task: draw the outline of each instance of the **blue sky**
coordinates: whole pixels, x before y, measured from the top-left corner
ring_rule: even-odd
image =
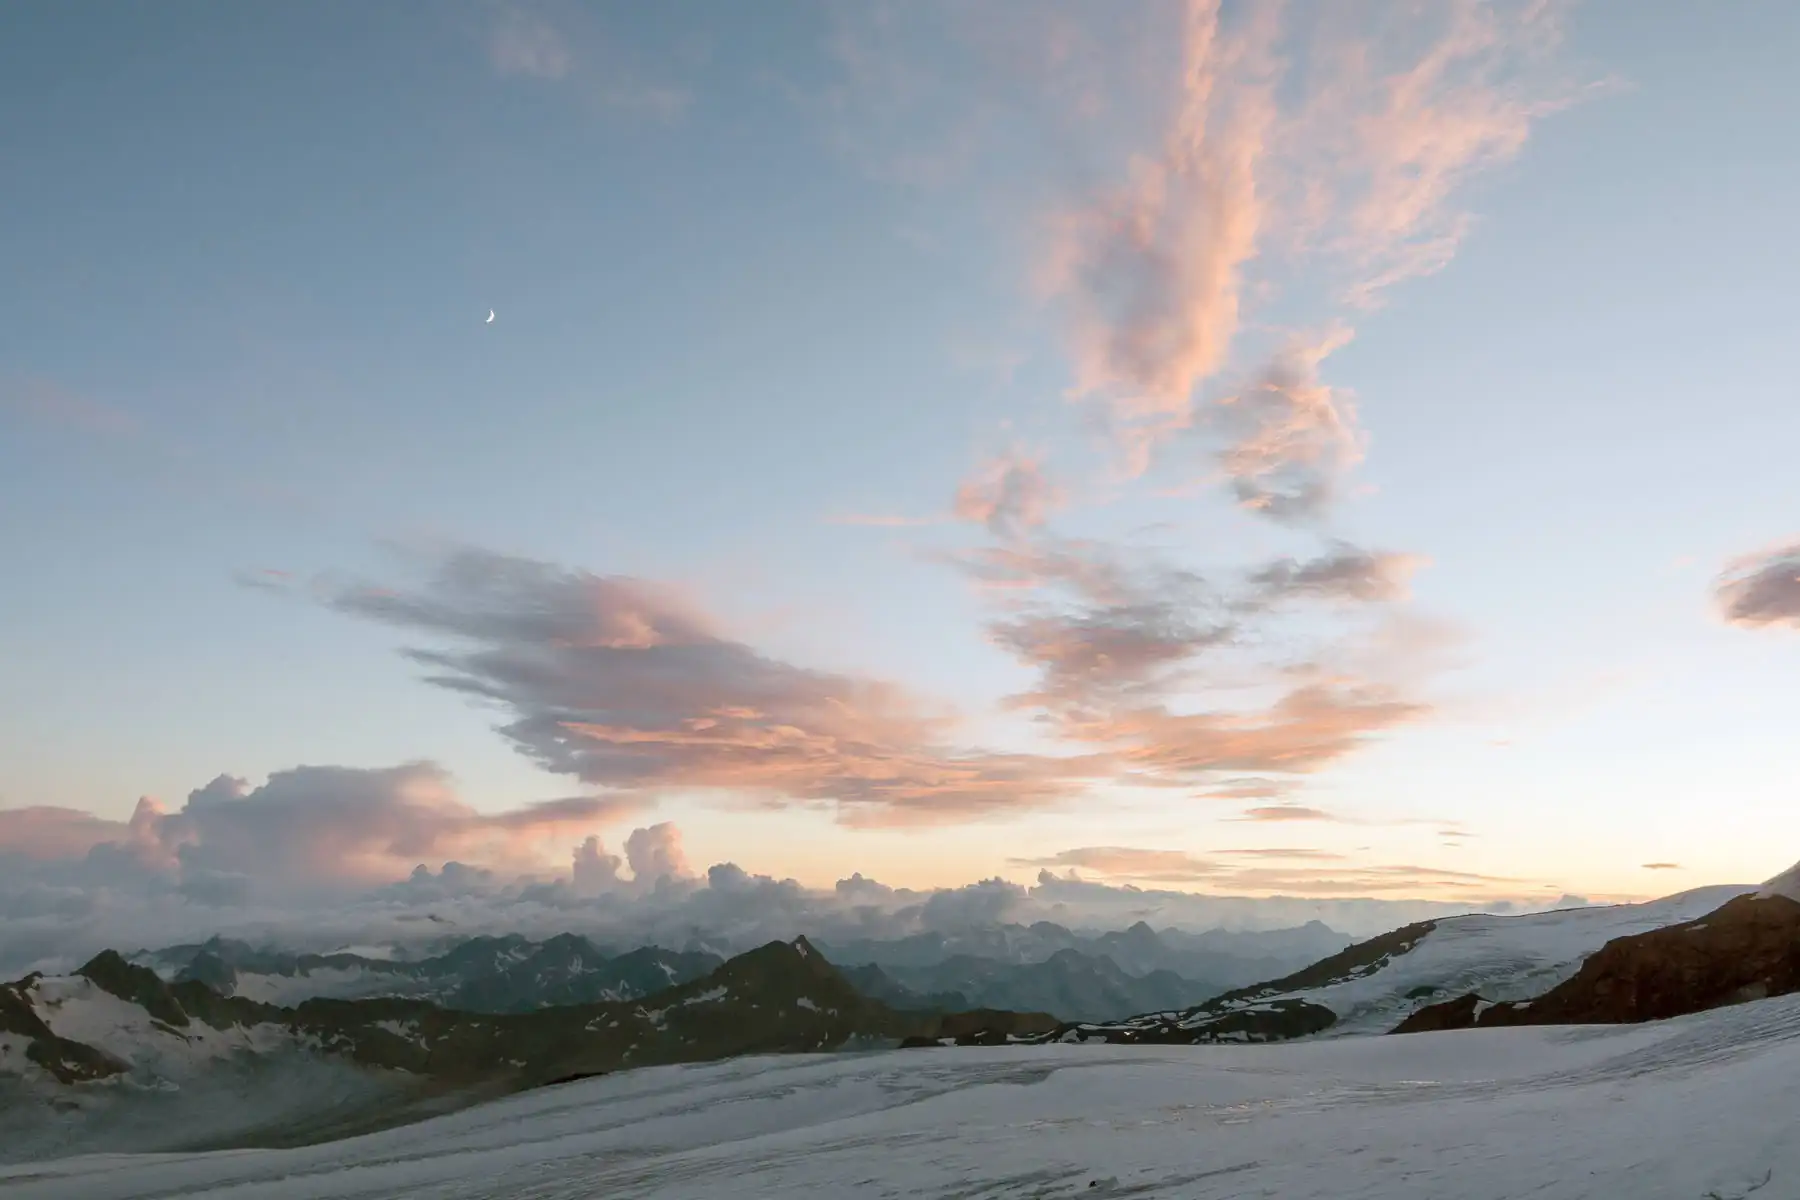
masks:
[[[1795,614],[1749,629],[1719,619],[1713,580],[1731,559],[1796,539],[1800,413],[1791,365],[1800,169],[1783,147],[1800,112],[1800,14],[1780,5],[1590,2],[1558,15],[1559,39],[1508,22],[1444,84],[1448,130],[1499,96],[1517,146],[1429,150],[1453,169],[1410,238],[1468,219],[1452,255],[1388,287],[1372,310],[1342,300],[1364,248],[1282,255],[1303,224],[1282,199],[1371,149],[1273,126],[1257,164],[1261,218],[1230,351],[1182,400],[1204,408],[1249,376],[1282,331],[1354,326],[1320,376],[1354,405],[1367,450],[1323,525],[1266,522],[1197,473],[1185,433],[1133,477],[1095,418],[1129,403],[1117,372],[1080,399],[1083,310],[1114,333],[1161,302],[1212,322],[1204,292],[1174,296],[1106,260],[1062,290],[1043,283],[1059,215],[1095,212],[1168,147],[1181,110],[1178,7],[1144,4],[1113,26],[1056,6],[420,6],[171,4],[106,16],[30,4],[1,45],[0,195],[0,541],[0,805],[70,807],[121,820],[144,793],[173,805],[221,772],[256,780],[303,763],[372,768],[432,759],[483,814],[579,794],[632,794],[680,829],[689,857],[825,884],[854,870],[913,887],[1031,873],[1067,850],[1124,847],[1190,855],[1269,848],[1468,873],[1471,892],[1638,894],[1773,874],[1798,854]],[[406,575],[386,544],[457,546],[668,584],[767,660],[896,684],[962,712],[959,746],[1079,754],[1067,713],[1003,707],[1039,669],[994,645],[995,599],[942,559],[994,540],[949,512],[958,486],[988,460],[1033,462],[1063,495],[1031,537],[1076,536],[1216,576],[1339,541],[1428,558],[1396,612],[1433,661],[1379,664],[1423,715],[1358,735],[1279,794],[1343,820],[1262,824],[1205,790],[1242,769],[1193,773],[1151,790],[1102,779],[1070,796],[902,828],[848,828],[832,801],[671,772],[642,788],[542,769],[492,729],[498,719],[395,653],[421,636],[311,598]],[[1415,32],[1329,20],[1297,5],[1280,34],[1368,38],[1396,71],[1430,53]],[[1222,65],[1216,131],[1253,109],[1254,68]],[[1209,707],[1211,665],[1159,695],[1170,711]],[[1302,623],[1348,662],[1376,653],[1352,630]],[[1227,5],[1219,29],[1253,41],[1261,7]],[[1217,231],[1164,216],[1174,256]],[[1092,853],[1061,860],[1125,880],[1130,869]]]

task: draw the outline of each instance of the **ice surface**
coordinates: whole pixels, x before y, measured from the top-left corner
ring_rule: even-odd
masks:
[[[1285,1200],[1496,1200],[1513,1197],[1689,1200],[1800,1195],[1800,1140],[1791,1137],[1791,1114],[1800,1108],[1800,995],[1642,1026],[1496,1029],[1251,1047],[994,1047],[748,1059],[697,1067],[655,1068],[539,1090],[405,1128],[305,1149],[185,1155],[95,1156],[0,1170],[0,1195],[9,1200],[134,1200],[193,1195],[219,1200],[557,1200],[597,1196],[737,1199],[806,1196],[962,1197],[1281,1197]]]

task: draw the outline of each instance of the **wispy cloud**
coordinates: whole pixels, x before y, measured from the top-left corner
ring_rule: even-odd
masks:
[[[996,537],[1011,539],[1043,525],[1050,512],[1064,501],[1064,492],[1045,472],[1038,457],[1017,450],[995,457],[982,465],[957,489],[951,510],[958,519],[986,526]]]
[[[1275,604],[1304,599],[1334,600],[1361,603],[1380,603],[1407,599],[1411,576],[1425,561],[1422,556],[1392,552],[1368,551],[1340,541],[1319,557],[1303,561],[1283,557],[1252,572],[1250,579],[1255,590],[1248,602],[1256,604]]]
[[[917,516],[848,513],[831,515],[824,518],[826,524],[883,528],[901,528],[931,526],[944,523],[948,518],[941,516]]]
[[[44,380],[0,378],[0,409],[9,410],[37,423],[102,438],[127,438],[141,433],[144,428],[137,417],[122,409],[100,402]]]
[[[1417,865],[1333,865],[1325,868],[1284,865],[1246,865],[1217,859],[1233,856],[1265,860],[1340,860],[1343,856],[1324,851],[1301,849],[1218,850],[1213,856],[1197,856],[1186,852],[1110,846],[1072,848],[1044,858],[1014,859],[1015,865],[1086,870],[1103,878],[1158,883],[1194,883],[1218,891],[1301,894],[1375,895],[1399,892],[1443,892],[1466,893],[1473,889],[1497,892],[1527,882],[1516,878],[1485,875]]]
[[[1241,820],[1265,823],[1300,822],[1333,822],[1341,820],[1338,816],[1318,808],[1295,804],[1280,804],[1279,805],[1257,806],[1245,810]]]
[[[574,58],[566,37],[543,17],[516,7],[507,7],[498,12],[489,40],[489,50],[494,69],[503,76],[522,76],[547,80],[561,80],[571,69]]]
[[[1782,626],[1800,629],[1800,542],[1737,558],[1730,562],[1715,584],[1714,597],[1721,613],[1728,623],[1752,628]]]
[[[1320,364],[1351,337],[1349,319],[1399,282],[1438,270],[1450,260],[1473,224],[1455,198],[1468,181],[1517,154],[1535,122],[1577,96],[1554,68],[1559,6],[1542,0],[1458,1],[1404,13],[1362,3],[1295,9],[1191,0],[1167,36],[1182,49],[1163,128],[1112,184],[1057,211],[1041,276],[1068,308],[1078,392],[1100,405],[1130,474],[1149,470],[1160,447],[1196,431],[1222,437],[1221,462],[1242,504],[1275,519],[1316,517],[1333,497],[1337,477],[1360,457],[1362,441],[1348,397],[1320,379]],[[1246,371],[1239,349],[1256,285],[1278,283],[1285,299],[1328,314],[1316,333],[1293,335]],[[1203,389],[1223,385],[1210,404]]]
[[[601,110],[666,121],[681,116],[692,100],[689,91],[643,65],[641,58],[600,27],[593,12],[580,6],[505,4],[496,8],[484,38],[491,68],[502,78],[531,80],[565,89],[568,94]]]
[[[1656,871],[1667,870],[1678,870],[1682,869],[1680,863],[1668,862],[1654,862],[1643,864],[1643,869]]]

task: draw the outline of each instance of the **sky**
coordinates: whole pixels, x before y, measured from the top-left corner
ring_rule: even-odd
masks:
[[[1799,856],[1800,410],[1792,366],[1800,161],[1781,151],[1800,112],[1800,10],[1780,4],[1427,0],[1412,5],[955,3],[267,5],[180,1],[93,17],[57,4],[16,7],[0,45],[0,268],[0,843],[20,913],[52,930],[138,877],[201,925],[224,903],[395,886],[456,868],[595,889],[706,884],[712,863],[823,893],[853,877],[918,896],[983,880],[1211,894],[1481,904],[1638,897],[1773,875]]]

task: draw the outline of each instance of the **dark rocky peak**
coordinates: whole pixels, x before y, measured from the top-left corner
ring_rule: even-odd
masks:
[[[202,949],[175,976],[175,982],[199,982],[222,995],[232,995],[236,989],[237,972],[227,960],[210,950]]]
[[[78,970],[78,974],[110,994],[140,1006],[155,1019],[177,1028],[189,1025],[189,1017],[171,993],[167,984],[152,969],[127,962],[116,950],[104,950]]]

